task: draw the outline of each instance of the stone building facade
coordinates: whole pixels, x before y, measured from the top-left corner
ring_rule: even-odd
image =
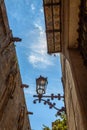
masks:
[[[71,1],[64,2],[63,11],[64,11],[63,24],[63,38],[62,47],[61,58],[62,74],[63,82],[65,97],[66,112],[67,116],[68,128],[70,130],[86,130],[87,128],[87,87],[87,67],[86,63],[87,54],[86,56],[87,50],[87,9],[87,0],[82,0],[84,1],[78,0],[69,0]],[[67,5],[67,9],[66,7]]]
[[[27,108],[24,95],[23,88],[25,86],[22,82],[19,68],[16,54],[14,42],[21,41],[21,39],[19,38],[13,37],[12,32],[10,29],[5,7],[4,0],[0,0],[0,130],[31,130],[30,125],[29,119],[28,116]]]
[[[62,80],[64,89],[65,99],[66,112],[67,116],[67,120],[68,130],[87,130],[87,0],[56,0],[48,1],[44,0],[44,8],[46,28],[47,41],[48,53],[51,54],[60,52],[61,60],[62,76]],[[56,40],[55,37],[55,33],[58,33],[56,32],[60,32],[60,37],[56,37]],[[56,8],[59,8],[60,15],[57,16],[55,12],[55,11],[59,10]],[[56,28],[54,28],[60,26],[59,30]],[[50,38],[47,36],[51,35],[52,37]],[[56,47],[60,44],[60,48]],[[51,43],[50,41],[51,39]]]

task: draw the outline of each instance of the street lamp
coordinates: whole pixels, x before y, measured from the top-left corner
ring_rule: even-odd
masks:
[[[45,78],[41,76],[40,77],[36,79],[36,91],[38,95],[42,95],[45,94],[46,90],[46,87],[48,83],[47,78]]]
[[[49,106],[49,108],[53,108],[57,110],[57,115],[61,115],[61,112],[65,111],[65,107],[63,107],[60,109],[56,107],[56,103],[53,103],[49,100],[54,100],[56,97],[59,101],[60,100],[65,97],[63,96],[65,95],[61,96],[60,94],[56,95],[53,94],[49,95],[44,95],[46,92],[46,88],[48,83],[47,78],[45,78],[41,76],[40,77],[36,79],[36,89],[37,95],[34,95],[32,96],[36,98],[33,102],[35,105],[38,100],[39,104],[42,100],[44,103],[44,105],[48,104]],[[48,99],[43,99],[46,98]]]

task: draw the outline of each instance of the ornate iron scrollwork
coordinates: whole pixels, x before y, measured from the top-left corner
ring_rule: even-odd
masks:
[[[47,96],[49,95],[36,95],[32,96],[38,98],[33,101],[33,102],[35,105],[38,101],[39,103],[42,102],[45,104],[43,105],[48,105],[50,109],[54,108],[56,110],[57,110],[56,116],[57,115],[61,115],[61,113],[65,111],[65,107],[64,106],[59,109],[60,108],[56,107],[56,103],[52,103],[50,100],[50,99],[53,100],[56,98],[56,99],[61,100],[63,98],[64,100],[64,96],[59,95],[61,94],[56,95],[52,94],[51,95]],[[43,98],[47,98],[48,99],[43,99]]]

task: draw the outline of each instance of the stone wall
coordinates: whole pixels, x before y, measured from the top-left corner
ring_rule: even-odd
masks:
[[[25,100],[23,89],[21,86],[22,86],[22,82],[19,68],[16,54],[14,42],[15,41],[19,40],[18,38],[14,38],[12,34],[12,32],[9,27],[6,11],[5,5],[3,0],[0,0],[0,130],[31,130],[29,121],[27,113],[27,109],[26,105]]]
[[[65,101],[67,117],[68,127],[69,130],[86,130],[87,128],[87,111],[86,113],[87,105],[87,98],[85,98],[87,94],[87,81],[86,83],[87,77],[87,68],[84,66],[83,61],[78,49],[73,49],[69,50],[66,51],[68,51],[69,59],[68,59],[63,55],[61,55],[61,59],[63,75],[64,90],[65,94]]]

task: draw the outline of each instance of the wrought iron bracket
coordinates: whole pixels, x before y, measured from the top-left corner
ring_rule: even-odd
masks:
[[[34,95],[33,97],[37,98],[35,100],[33,100],[33,103],[36,104],[38,102],[41,103],[41,101],[44,103],[44,105],[49,105],[49,107],[51,109],[53,108],[58,111],[57,112],[56,115],[61,115],[61,113],[65,111],[65,107],[61,107],[60,109],[56,107],[56,103],[53,103],[50,101],[50,99],[52,100],[54,100],[54,98],[57,98],[59,101],[61,98],[64,98],[64,96],[62,96],[59,94],[57,95],[52,94],[48,96],[48,95]],[[45,99],[42,98],[48,98],[46,101]],[[49,99],[49,98],[51,98]]]

